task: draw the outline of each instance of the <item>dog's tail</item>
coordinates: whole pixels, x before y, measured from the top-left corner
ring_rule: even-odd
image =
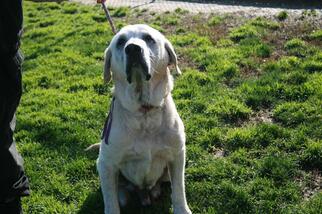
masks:
[[[95,144],[94,144],[86,148],[85,151],[98,151],[100,148],[101,143],[97,143]]]

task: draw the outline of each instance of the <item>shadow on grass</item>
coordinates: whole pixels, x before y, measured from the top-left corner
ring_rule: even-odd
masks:
[[[322,9],[322,1],[320,0],[311,0],[307,1],[299,0],[254,0],[256,1],[248,0],[237,0],[239,1],[233,0],[166,0],[169,1],[182,1],[186,2],[203,3],[211,3],[223,5],[244,6],[263,7],[274,8],[295,9]]]
[[[80,214],[91,214],[104,213],[104,209],[103,198],[101,193],[101,189],[97,189],[97,190],[89,194],[81,207],[79,212],[77,213]]]
[[[159,200],[153,202],[151,206],[147,207],[142,207],[136,194],[131,194],[131,199],[126,207],[121,208],[121,214],[150,214],[161,213],[165,214],[170,213],[171,203],[171,199],[170,195],[171,191],[171,186],[169,182],[162,184],[162,193]],[[97,190],[88,195],[80,210],[77,214],[91,214],[104,213],[104,207],[103,198],[101,193],[101,189],[97,189]]]
[[[77,30],[73,30],[73,31],[68,32],[63,36],[54,40],[49,40],[53,42],[51,44],[50,41],[47,45],[43,45],[36,50],[38,51],[35,51],[31,54],[30,55],[26,55],[24,59],[27,60],[31,60],[36,58],[40,56],[48,54],[52,52],[56,52],[57,50],[54,48],[51,47],[56,47],[57,45],[71,37],[72,37],[76,34]]]

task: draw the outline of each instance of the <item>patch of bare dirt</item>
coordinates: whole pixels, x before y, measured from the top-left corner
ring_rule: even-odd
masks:
[[[217,148],[213,148],[212,154],[217,158],[221,158],[225,157],[226,153],[224,150]]]
[[[313,197],[317,193],[322,191],[322,178],[321,171],[317,170],[311,171],[308,177],[300,177],[296,179],[300,184],[302,192],[303,197],[305,201],[307,201]]]
[[[256,123],[254,124],[261,123],[273,123],[273,116],[272,118],[273,114],[272,111],[267,109],[263,109],[263,110],[258,111],[254,113],[251,116],[249,120],[252,123]]]

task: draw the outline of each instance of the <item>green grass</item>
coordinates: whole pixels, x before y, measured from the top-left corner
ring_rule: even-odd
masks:
[[[179,9],[172,13],[157,14],[144,10],[131,10],[127,8],[110,9],[118,28],[129,23],[148,23],[161,31],[171,40],[177,52],[183,75],[177,78],[173,95],[179,112],[185,124],[187,137],[186,191],[189,205],[194,213],[319,213],[322,209],[322,190],[315,185],[321,177],[322,153],[321,129],[322,79],[321,22],[308,22],[305,17],[292,27],[291,22],[277,22],[263,18],[249,19],[231,16],[216,16],[194,15]],[[35,3],[24,1],[25,28],[22,43],[22,47],[25,57],[23,79],[24,92],[19,109],[16,137],[18,148],[25,160],[25,168],[30,179],[32,192],[31,196],[23,199],[23,206],[26,213],[103,213],[103,204],[95,164],[96,154],[83,152],[87,146],[98,142],[111,97],[110,89],[112,85],[104,85],[102,75],[103,52],[112,37],[112,33],[99,6],[91,7],[68,3]],[[168,186],[166,195],[151,208],[135,208],[140,213],[172,213]],[[223,155],[216,155],[216,151],[222,151]],[[134,213],[129,209],[124,213]]]
[[[283,21],[287,19],[288,15],[289,14],[285,11],[282,11],[278,13],[276,17],[277,17],[278,20]]]

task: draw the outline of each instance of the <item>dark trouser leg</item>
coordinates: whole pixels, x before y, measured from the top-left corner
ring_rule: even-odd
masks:
[[[0,61],[0,213],[6,213],[11,214],[21,213],[20,197],[22,196],[29,195],[29,183],[27,178],[24,173],[23,165],[23,161],[17,150],[13,137],[13,133],[15,126],[15,122],[14,115],[20,100],[21,94],[21,58],[18,52],[14,58],[2,58]]]
[[[0,204],[0,212],[6,214],[21,214],[22,212],[21,202],[20,198],[16,198],[15,200],[8,203],[2,204]]]

